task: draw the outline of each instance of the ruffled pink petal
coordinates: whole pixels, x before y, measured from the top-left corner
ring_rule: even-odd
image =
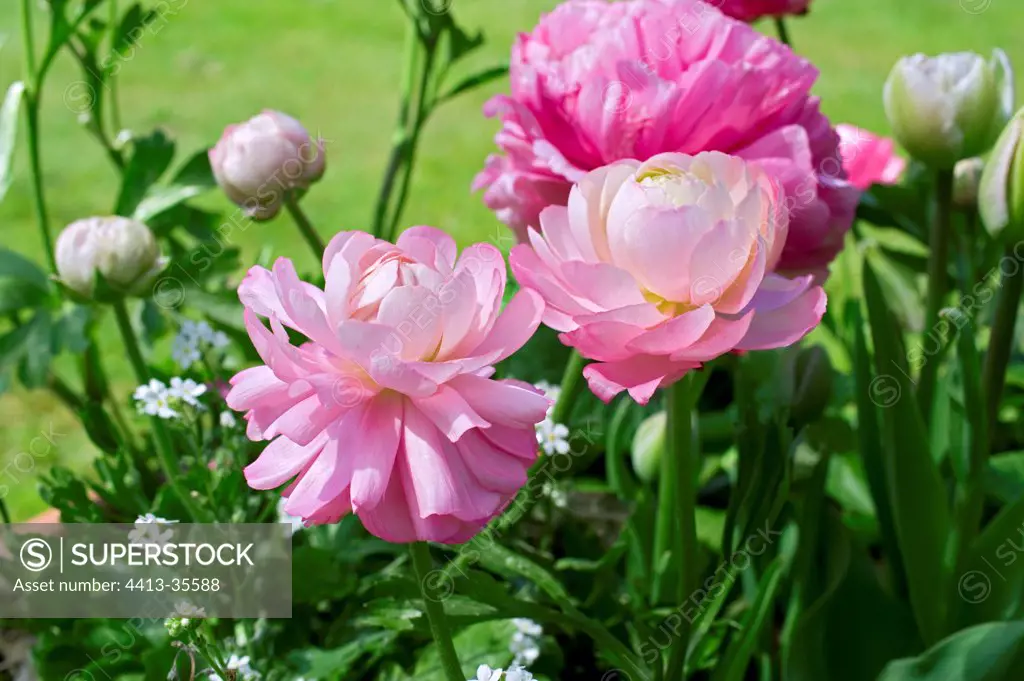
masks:
[[[267,445],[256,461],[247,466],[244,471],[247,483],[256,490],[267,490],[277,488],[297,475],[324,448],[328,441],[328,436],[326,432],[305,445],[299,445],[283,437],[279,437]]]

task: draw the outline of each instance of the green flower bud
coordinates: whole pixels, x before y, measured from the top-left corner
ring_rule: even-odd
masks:
[[[973,212],[977,205],[980,181],[985,165],[982,159],[974,157],[959,161],[954,168],[953,203],[960,210]]]
[[[665,448],[666,424],[666,413],[662,411],[650,416],[641,423],[634,437],[632,445],[632,460],[634,469],[641,480],[645,482],[650,482],[656,479],[660,468],[662,455]]]
[[[984,153],[1012,113],[1014,96],[1012,69],[1004,52],[996,48],[988,61],[978,54],[966,52],[943,54],[933,58],[920,54],[900,59],[892,70],[885,84],[884,95],[885,110],[896,139],[912,156],[936,169],[952,169],[957,161]]]
[[[1024,108],[1011,119],[999,138],[988,160],[980,182],[978,205],[982,220],[989,232],[995,237],[1007,238],[1014,241],[1024,238],[1024,146],[1021,142],[1024,135]]]

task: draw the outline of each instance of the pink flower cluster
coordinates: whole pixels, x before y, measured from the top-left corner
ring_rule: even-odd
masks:
[[[271,271],[254,266],[239,289],[249,334],[264,364],[236,374],[227,401],[231,408],[244,412],[250,439],[272,441],[244,472],[251,487],[270,490],[289,482],[285,511],[312,524],[333,522],[355,512],[370,532],[392,542],[423,540],[456,543],[467,541],[500,512],[525,481],[537,451],[535,424],[543,420],[550,401],[532,386],[514,380],[492,380],[493,365],[515,352],[531,337],[540,321],[544,302],[531,290],[519,291],[501,312],[507,274],[499,250],[485,243],[468,248],[458,257],[452,237],[428,226],[408,229],[394,245],[361,232],[340,232],[329,244],[323,257],[324,291],[299,280],[290,260],[279,258]],[[309,341],[294,345],[285,327],[303,334]]]
[[[788,48],[699,0],[633,0],[611,3],[600,0],[576,0],[563,3],[542,19],[532,33],[520,36],[511,53],[511,95],[499,95],[486,104],[485,113],[503,120],[496,141],[504,154],[491,156],[473,186],[485,190],[484,201],[523,240],[545,206],[565,203],[572,185],[592,170],[629,158],[643,161],[663,152],[694,154],[714,149],[759,164],[782,186],[790,216],[789,233],[780,257],[779,270],[794,272],[824,270],[842,246],[844,235],[851,225],[859,192],[847,182],[838,153],[838,137],[810,91],[818,75],[815,68]]]

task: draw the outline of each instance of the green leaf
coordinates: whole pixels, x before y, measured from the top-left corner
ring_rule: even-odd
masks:
[[[12,165],[17,133],[19,109],[25,90],[24,82],[16,81],[9,86],[0,109],[0,203],[9,189],[13,179]]]
[[[208,150],[204,149],[194,155],[177,173],[169,185],[151,187],[144,199],[136,207],[133,217],[141,221],[147,221],[215,187],[216,182],[209,163]]]
[[[898,538],[905,564],[911,603],[923,638],[931,643],[939,639],[948,610],[945,562],[946,543],[952,528],[945,486],[929,450],[927,433],[914,394],[914,386],[907,375],[906,356],[901,336],[886,303],[882,288],[871,264],[865,262],[863,274],[864,289],[874,346],[877,377],[872,381],[875,388],[881,380],[892,388],[896,399],[882,409],[883,435],[889,493]]]
[[[289,661],[299,668],[300,674],[308,678],[324,679],[333,678],[353,678],[357,666],[366,655],[376,659],[386,654],[397,638],[397,633],[393,631],[357,632],[353,639],[341,647],[328,650],[312,648],[292,653]]]
[[[133,152],[124,169],[122,184],[115,208],[115,214],[125,216],[133,216],[152,185],[158,181],[170,164],[174,154],[175,144],[159,129],[147,136],[133,139]]]
[[[712,677],[713,681],[742,681],[755,651],[764,628],[770,620],[776,596],[782,583],[783,573],[783,563],[781,557],[777,557],[766,568],[756,591],[757,597],[745,614],[740,625],[741,629],[740,634],[731,641]]]
[[[1024,662],[1024,622],[998,622],[985,624],[960,631],[943,640],[919,657],[895,661],[888,665],[877,681],[1016,681],[1021,678],[1021,666]]]
[[[439,97],[438,103],[449,100],[467,91],[477,88],[490,82],[506,76],[509,71],[508,63],[497,66],[488,68],[467,77],[460,81],[443,95]]]
[[[467,627],[453,637],[453,641],[465,678],[471,678],[481,664],[504,668],[512,661],[512,654],[509,648],[509,642],[516,630],[513,624],[508,620],[481,623]],[[412,677],[418,681],[447,681],[436,646],[432,644],[423,651],[416,664]],[[332,678],[338,678],[332,674]]]
[[[899,229],[874,227],[868,224],[861,224],[858,229],[863,236],[863,241],[869,244],[878,246],[885,250],[896,253],[926,260],[929,254],[928,247],[915,237]]]
[[[854,371],[859,451],[874,505],[883,547],[889,561],[890,569],[897,592],[905,593],[905,569],[898,539],[889,491],[889,475],[884,454],[885,443],[879,422],[879,404],[886,408],[891,406],[892,398],[899,399],[899,386],[884,378],[880,380],[874,378],[865,338],[861,308],[857,302],[849,304],[849,321],[854,339],[855,351]]]

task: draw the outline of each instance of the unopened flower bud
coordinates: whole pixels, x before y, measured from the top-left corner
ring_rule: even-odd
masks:
[[[953,196],[953,203],[960,210],[973,212],[977,204],[980,181],[985,165],[983,160],[977,157],[960,160],[956,165],[954,171]]]
[[[826,351],[821,346],[813,346],[802,350],[796,358],[794,370],[794,386],[791,413],[794,422],[801,425],[815,422],[824,412],[831,397],[833,382],[833,369]]]
[[[325,157],[322,140],[313,140],[305,128],[296,120],[279,112],[267,110],[241,124],[228,126],[217,143],[209,152],[211,168],[218,183],[232,201],[238,205],[251,217],[261,220],[270,219],[278,213],[285,198],[286,192],[305,189],[322,177],[325,166]]]
[[[978,54],[966,52],[943,54],[933,58],[920,54],[900,59],[891,72],[885,85],[884,96],[885,110],[896,139],[912,156],[936,169],[952,169],[957,161],[984,153],[1012,113],[1013,101],[1013,80],[1011,67],[1005,53],[996,48],[988,61]]]
[[[1024,108],[1011,119],[999,139],[986,165],[980,182],[978,207],[984,224],[989,232],[995,237],[1002,236],[1015,241],[1024,237],[1024,145],[1021,140],[1024,135]]]
[[[634,437],[632,445],[632,462],[637,475],[643,482],[650,482],[657,478],[665,445],[666,427],[666,413],[662,411],[650,416],[641,423]]]
[[[97,289],[98,274],[103,280],[103,294],[139,296],[143,294],[166,264],[166,259],[162,258],[156,239],[147,226],[137,221],[117,216],[94,217],[76,221],[67,226],[57,239],[55,255],[58,275],[61,281],[68,289],[85,298],[102,298]]]

